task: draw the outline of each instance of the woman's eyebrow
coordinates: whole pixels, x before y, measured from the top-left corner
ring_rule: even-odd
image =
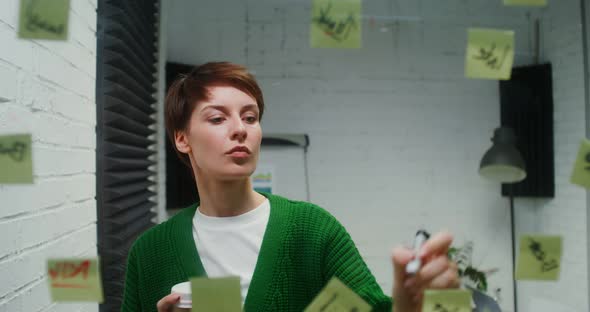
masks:
[[[256,110],[256,111],[258,110],[258,106],[255,104],[248,104],[244,106],[243,106],[241,110],[241,111],[252,110]]]
[[[227,108],[225,106],[221,105],[208,105],[204,107],[199,111],[202,112],[208,109],[213,109],[225,112],[227,112]]]
[[[225,113],[229,111],[228,107],[223,105],[208,105],[200,109],[200,112],[203,112],[209,109],[212,109],[221,111]],[[242,112],[249,110],[253,110],[257,111],[259,107],[255,104],[248,104],[243,106],[240,110]]]

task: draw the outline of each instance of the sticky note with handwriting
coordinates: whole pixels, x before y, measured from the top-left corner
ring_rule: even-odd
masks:
[[[570,182],[581,186],[590,189],[590,142],[586,139],[582,139],[580,145],[570,180]]]
[[[553,235],[522,235],[520,239],[520,245],[517,263],[516,274],[515,278],[518,280],[558,280],[560,272],[562,249],[562,237]]]
[[[504,5],[511,6],[546,6],[547,4],[547,0],[503,0]]]
[[[507,30],[470,28],[468,31],[468,40],[466,52],[465,71],[466,77],[473,78],[477,78],[507,80],[510,79],[514,57],[514,31]]]
[[[304,311],[307,312],[330,312],[343,311],[358,312],[371,311],[372,307],[367,303],[357,294],[338,279],[339,278],[333,277]]]
[[[446,290],[426,290],[424,293],[423,307],[422,312],[471,312],[471,292],[467,290],[450,289]]]
[[[69,4],[69,0],[21,0],[20,5],[19,25],[18,34],[21,38],[37,39],[66,40],[68,35]]]
[[[327,0],[313,0],[312,7],[312,15],[310,29],[310,46],[313,48],[361,48],[361,0],[341,0],[337,1]]]
[[[63,259],[47,259],[47,266],[50,291],[52,301],[59,302],[76,302],[78,301],[103,302],[103,293],[99,266],[99,262],[97,258],[88,259],[68,258]]]
[[[5,184],[29,184],[33,183],[32,154],[32,140],[30,134],[18,134],[14,135],[4,135],[0,136],[0,183]]]

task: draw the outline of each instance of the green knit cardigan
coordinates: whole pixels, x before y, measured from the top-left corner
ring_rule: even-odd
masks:
[[[346,230],[335,218],[322,208],[309,203],[289,200],[279,196],[261,193],[269,199],[271,208],[269,219],[247,296],[244,305],[244,311],[303,311],[333,276],[337,277],[373,307],[373,311],[391,311],[392,299],[384,294],[362,258]],[[192,220],[198,203],[183,210],[168,220],[148,230],[139,237],[131,248],[128,258],[124,295],[121,311],[157,311],[156,305],[159,300],[170,293],[172,286],[193,277],[207,276],[198,254],[192,232]]]

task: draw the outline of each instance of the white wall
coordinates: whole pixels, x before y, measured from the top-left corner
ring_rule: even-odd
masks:
[[[166,141],[168,139],[164,125],[164,103],[166,88],[166,73],[165,69],[167,56],[167,33],[168,21],[167,23],[169,1],[161,1],[159,10],[158,49],[158,67],[157,93],[154,97],[157,99],[156,108],[156,143],[155,147],[157,151],[156,186],[156,197],[157,207],[156,205],[157,220],[154,220],[155,223],[160,223],[166,220],[169,216],[166,207]]]
[[[532,64],[533,42],[531,16],[539,15],[543,18],[544,60],[553,62],[555,70],[556,169],[557,197],[550,202],[517,200],[519,232],[533,225],[539,230],[565,235],[566,263],[575,265],[565,269],[560,282],[537,285],[519,284],[520,311],[527,311],[523,304],[539,292],[549,298],[575,306],[580,311],[588,311],[586,243],[582,239],[577,250],[570,249],[575,237],[586,237],[585,193],[567,183],[578,141],[584,132],[584,118],[580,23],[577,1],[561,1],[544,9],[504,8],[501,1],[479,0],[363,0],[363,48],[356,50],[309,49],[309,25],[311,1],[252,1],[224,0],[214,1],[170,1],[168,15],[168,60],[194,64],[216,60],[228,60],[247,65],[256,75],[262,85],[267,105],[262,127],[265,132],[309,133],[310,137],[309,164],[311,201],[328,209],[346,226],[385,292],[390,292],[392,284],[389,254],[394,244],[409,243],[417,228],[425,227],[433,231],[445,228],[455,233],[457,246],[470,239],[475,242],[474,263],[482,269],[500,268],[489,280],[491,289],[501,287],[503,311],[513,311],[512,258],[509,204],[500,194],[500,186],[483,180],[476,174],[480,159],[489,145],[493,129],[499,125],[498,82],[465,79],[463,75],[467,27],[496,27],[516,30],[516,65]],[[527,208],[536,218],[527,218]]]
[[[19,0],[7,0],[0,3],[0,97],[9,101],[0,104],[0,135],[15,133],[31,133],[33,140],[33,166],[34,184],[24,185],[0,185],[0,311],[97,311],[97,304],[81,304],[57,305],[50,302],[45,271],[47,257],[82,256],[96,256],[95,149],[95,129],[96,119],[95,96],[96,46],[96,0],[70,0],[69,37],[67,41],[24,40],[17,38]]]
[[[585,113],[582,29],[579,10],[580,2],[573,0],[553,2],[541,15],[542,51],[542,61],[550,61],[553,65],[554,125],[555,171],[556,193],[555,199],[547,200],[517,199],[515,205],[517,234],[524,233],[542,233],[562,235],[564,252],[562,260],[562,269],[559,282],[540,282],[520,281],[517,286],[520,311],[531,311],[531,305],[540,300],[547,306],[552,302],[562,305],[561,309],[571,308],[575,311],[589,311],[588,300],[587,200],[585,190],[569,182],[580,141],[585,135],[586,124]],[[556,310],[555,306],[546,308]]]

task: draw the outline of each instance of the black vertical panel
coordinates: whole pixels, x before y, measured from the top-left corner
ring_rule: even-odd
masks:
[[[174,147],[171,141],[167,138],[166,143],[166,206],[170,209],[178,209],[186,207],[194,203],[199,200],[196,184],[192,174],[192,169],[181,162],[177,155]],[[166,89],[168,89],[177,78],[187,74],[192,70],[194,66],[186,64],[168,62],[166,65]]]
[[[510,80],[500,82],[501,120],[502,125],[514,129],[517,139],[517,146],[525,161],[527,176],[522,182],[502,185],[502,192],[503,196],[528,197],[554,197],[555,190],[554,179],[554,154],[552,74],[550,63],[514,68]]]
[[[149,177],[156,175],[150,168],[153,164],[154,150],[155,100],[156,67],[158,8],[156,0],[99,0],[98,5],[96,102],[97,100],[97,183],[96,187],[97,211],[98,251],[101,262],[101,269],[105,300],[100,306],[100,311],[119,311],[123,294],[125,267],[128,250],[138,235],[153,225],[152,218],[156,215],[152,211],[156,204],[149,199],[156,194],[147,189],[155,184]]]

